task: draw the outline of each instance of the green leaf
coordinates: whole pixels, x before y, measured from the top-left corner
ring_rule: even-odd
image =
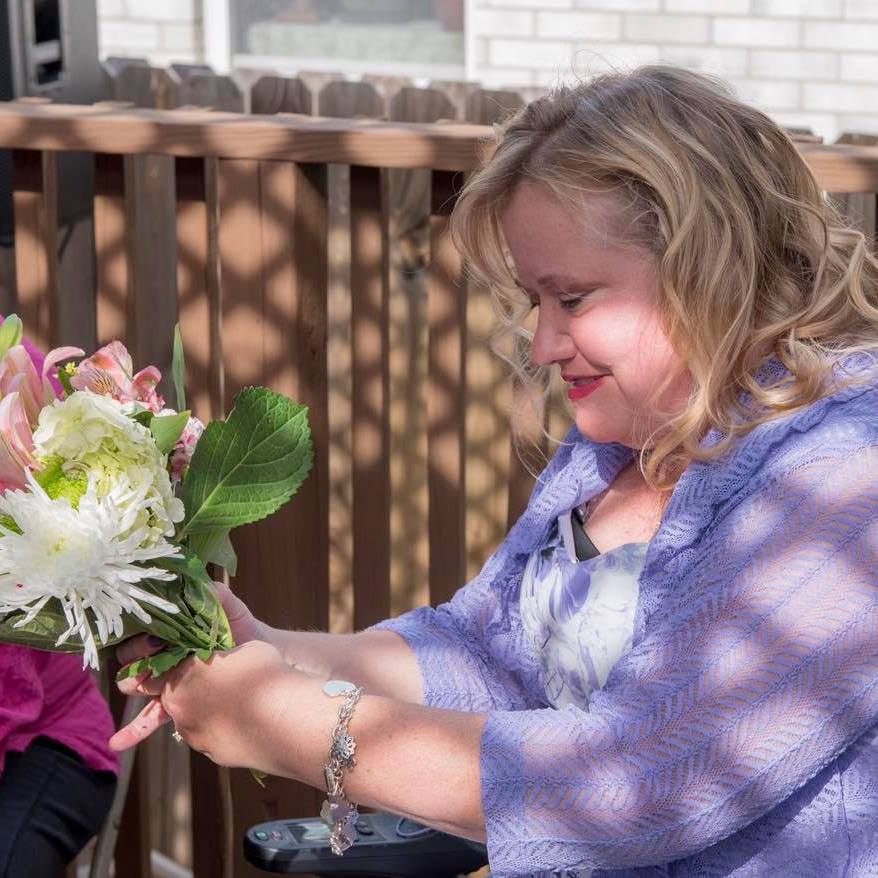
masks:
[[[155,416],[151,419],[149,427],[155,438],[157,447],[162,454],[168,454],[174,449],[188,422],[190,414],[188,410],[173,415]]]
[[[226,421],[214,421],[208,425],[197,446],[183,488],[183,499],[187,514],[179,536],[215,531],[227,531],[235,527],[260,520],[277,511],[298,489],[311,467],[313,451],[307,416],[307,408],[265,388],[245,388],[237,396],[234,407]]]
[[[212,581],[205,568],[204,564],[196,554],[184,547],[180,547],[180,554],[176,556],[167,556],[156,559],[149,563],[205,584],[209,585]]]
[[[68,396],[75,392],[75,388],[71,385],[71,374],[65,366],[57,370],[56,376],[63,389],[66,396]]]
[[[182,410],[186,408],[185,384],[185,363],[184,352],[179,323],[175,325],[172,360],[172,373],[176,396],[177,407],[178,411]]]
[[[129,417],[133,420],[145,427],[149,428],[154,417],[153,412],[148,409],[141,409],[129,415]]]
[[[266,788],[265,779],[269,776],[266,772],[256,769],[249,769],[250,773],[253,778],[263,789]]]
[[[237,556],[228,532],[225,532],[222,536],[221,540],[216,550],[213,555],[212,562],[224,568],[230,576],[235,576],[237,572]]]
[[[229,535],[228,531],[210,531],[205,533],[193,534],[189,538],[190,547],[205,564],[212,563],[221,566],[232,576],[236,575],[237,567],[237,557]]]
[[[135,661],[121,668],[115,677],[117,681],[138,676],[148,670],[153,679],[178,666],[191,652],[184,647],[169,647],[156,654]]]
[[[21,320],[16,314],[10,314],[5,318],[0,326],[0,357],[4,356],[9,349],[21,343],[23,335],[23,325]]]

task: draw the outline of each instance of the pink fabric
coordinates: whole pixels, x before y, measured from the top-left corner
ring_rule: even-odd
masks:
[[[79,753],[87,765],[96,770],[119,771],[119,758],[108,748],[107,743],[115,728],[107,703],[100,692],[90,671],[83,669],[81,656],[40,651],[21,646],[0,644],[0,773],[4,768],[6,752],[23,752],[36,737],[43,735],[67,746]],[[42,369],[44,355],[28,341],[23,341],[38,371]]]
[[[115,729],[106,701],[100,692],[90,671],[83,669],[81,656],[46,652],[16,645],[0,644],[0,772],[4,766],[6,752],[23,752],[35,738],[42,734],[75,750],[92,769],[119,772],[119,760],[106,744]]]

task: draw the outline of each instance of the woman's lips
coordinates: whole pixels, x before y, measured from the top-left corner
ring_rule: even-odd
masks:
[[[595,379],[584,382],[586,383],[571,385],[568,391],[568,398],[572,401],[580,400],[589,395],[600,386],[605,376],[601,376]]]

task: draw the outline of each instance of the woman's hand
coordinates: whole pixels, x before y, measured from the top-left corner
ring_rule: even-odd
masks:
[[[271,643],[270,627],[254,617],[248,606],[223,582],[213,580],[213,589],[222,606],[226,613],[235,642],[238,646],[254,640],[261,640]]]
[[[244,602],[223,582],[213,580],[212,587],[226,614],[236,646],[256,640],[271,642],[270,627],[256,618]],[[151,635],[141,634],[129,638],[117,648],[116,655],[120,664],[124,666],[140,658],[152,655],[162,650],[166,645],[164,641]],[[133,685],[126,688],[120,685],[123,692],[130,695],[139,691]]]
[[[112,750],[125,750],[145,739],[168,720],[172,721],[177,731],[192,748],[203,753],[220,765],[259,767],[261,760],[261,736],[251,719],[259,714],[275,683],[282,679],[289,684],[288,676],[304,676],[293,670],[273,646],[257,639],[229,651],[215,653],[207,663],[191,657],[159,678],[121,681],[119,688],[128,695],[134,692],[152,695],[154,700],[127,726],[116,733],[110,741]],[[130,641],[119,649],[133,652]]]

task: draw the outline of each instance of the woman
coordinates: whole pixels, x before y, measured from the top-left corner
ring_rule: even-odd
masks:
[[[327,815],[341,835],[347,800],[399,813],[455,834],[487,840],[493,876],[568,874],[818,876],[878,874],[878,454],[878,266],[860,233],[844,228],[788,138],[774,123],[703,76],[671,68],[651,67],[601,77],[531,104],[508,123],[487,166],[468,184],[454,212],[454,235],[470,266],[497,290],[507,330],[518,333],[531,307],[539,317],[520,376],[535,383],[556,372],[566,381],[575,425],[541,477],[524,514],[476,579],[438,609],[423,608],[350,637],[274,630],[255,620],[238,601],[225,597],[241,647],[206,664],[190,661],[162,679],[138,684],[157,697],[137,723],[115,736],[114,747],[130,746],[170,716],[183,738],[221,764],[250,766],[324,787],[322,767],[330,737],[343,757],[351,743],[333,732],[340,703],[323,692],[328,676],[353,681],[364,694],[345,693],[343,722],[356,742],[356,767],[336,759],[345,797],[330,797]],[[122,647],[125,661],[144,652],[143,642]]]

